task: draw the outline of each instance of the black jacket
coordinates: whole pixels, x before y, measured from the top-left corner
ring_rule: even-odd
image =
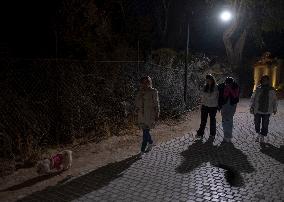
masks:
[[[228,99],[230,99],[230,104],[233,105],[238,103],[239,101],[239,96],[235,98],[230,97],[230,98],[225,99],[224,96],[225,83],[222,83],[218,85],[219,94],[218,105],[219,108],[222,108],[223,105],[227,103]],[[234,81],[232,88],[235,90],[239,90],[239,85],[235,82]]]

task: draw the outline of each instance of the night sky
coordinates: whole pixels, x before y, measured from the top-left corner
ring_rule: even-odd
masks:
[[[1,33],[0,46],[7,48],[12,56],[21,57],[55,57],[55,37],[54,26],[55,16],[61,1],[52,0],[38,1],[34,0],[26,1],[18,1],[12,0],[7,4],[1,6],[1,21],[2,26]],[[181,50],[185,49],[186,29],[186,23],[190,22],[190,50],[196,52],[203,52],[215,55],[221,55],[225,53],[222,38],[222,33],[225,29],[226,25],[219,22],[217,13],[222,9],[221,3],[210,9],[203,4],[190,5],[186,9],[184,5],[185,0],[177,0],[172,6],[169,24],[168,42],[169,47]],[[245,50],[245,55],[249,56],[257,56],[266,51],[270,51],[277,56],[283,56],[284,42],[283,44],[284,35],[277,33],[271,33],[264,36],[266,46],[262,49],[258,49],[249,35]],[[147,1],[140,1],[132,12],[141,15],[148,13],[145,5]],[[177,39],[183,39],[178,41]]]
[[[3,11],[2,13],[3,17],[2,18],[5,29],[1,30],[3,35],[1,38],[0,44],[9,48],[9,51],[18,56],[28,57],[31,56],[49,56],[54,54],[55,35],[53,30],[52,21],[56,13],[57,5],[55,0],[43,1],[30,0],[28,1],[20,1],[11,0],[9,3],[2,7]]]

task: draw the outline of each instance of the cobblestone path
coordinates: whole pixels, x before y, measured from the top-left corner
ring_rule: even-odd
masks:
[[[284,102],[279,103],[282,112],[271,118],[270,132],[266,140],[266,144],[256,143],[252,115],[248,113],[247,108],[243,107],[236,113],[234,121],[235,125],[232,144],[222,144],[223,137],[222,126],[218,125],[217,134],[214,141],[209,139],[207,130],[203,141],[193,141],[192,136],[188,134],[181,138],[177,138],[155,147],[141,159],[135,156],[120,162],[114,163],[86,173],[79,177],[35,193],[21,200],[22,201],[133,201],[256,201],[284,201]],[[240,105],[246,106],[248,100],[243,100]]]

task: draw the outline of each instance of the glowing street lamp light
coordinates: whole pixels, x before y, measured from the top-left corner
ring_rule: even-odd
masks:
[[[230,11],[224,10],[226,11],[221,12],[220,17],[220,19],[224,22],[229,22],[233,17],[232,13]]]

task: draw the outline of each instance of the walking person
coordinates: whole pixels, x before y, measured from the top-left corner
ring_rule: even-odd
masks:
[[[153,141],[150,132],[150,130],[154,128],[155,124],[159,117],[160,111],[159,99],[158,92],[156,89],[152,87],[152,81],[150,77],[146,76],[147,77],[142,77],[140,81],[140,88],[137,94],[135,102],[136,103],[136,107],[138,126],[143,132],[143,138],[141,148],[141,153],[139,154],[143,155],[146,152],[150,151],[152,149]]]
[[[266,75],[261,78],[260,84],[252,95],[251,100],[250,113],[254,114],[254,118],[255,130],[258,135],[257,139],[255,140],[258,142],[264,142],[264,138],[268,133],[269,119],[272,113],[276,114],[277,112],[277,98],[276,93],[273,87],[271,87],[270,84],[269,77]]]
[[[233,117],[236,111],[237,104],[239,101],[239,87],[238,85],[232,77],[227,77],[224,83],[223,83],[218,86],[219,90],[219,99],[218,104],[221,111],[222,121],[222,125],[224,133],[224,142],[231,143],[233,128]]]
[[[203,89],[201,96],[201,121],[200,126],[197,132],[197,138],[201,138],[203,137],[205,128],[207,123],[208,116],[209,114],[210,120],[210,140],[214,140],[216,133],[216,115],[217,111],[218,103],[219,92],[214,77],[211,75],[206,75],[206,82]]]

